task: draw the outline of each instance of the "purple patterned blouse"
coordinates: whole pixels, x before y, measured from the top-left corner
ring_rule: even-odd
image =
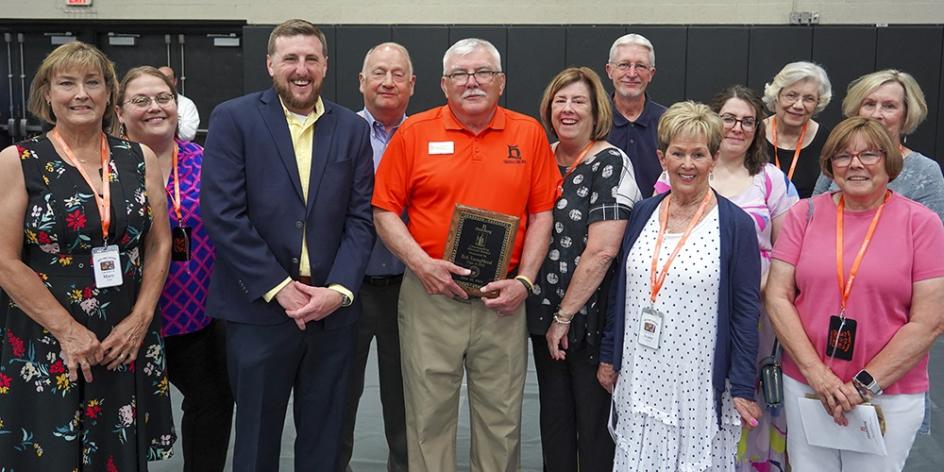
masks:
[[[195,332],[208,326],[211,320],[205,313],[205,308],[209,282],[215,257],[213,248],[207,235],[200,214],[199,203],[201,168],[203,153],[202,147],[194,143],[178,140],[178,169],[180,181],[181,209],[184,225],[192,227],[191,257],[190,261],[171,261],[168,275],[160,301],[163,326],[162,331],[163,336],[170,336]],[[172,196],[174,189],[174,180],[172,174],[166,185],[170,221],[172,228],[177,226],[177,219],[173,209]]]

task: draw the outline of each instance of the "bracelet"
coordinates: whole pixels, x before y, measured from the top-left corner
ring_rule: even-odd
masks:
[[[522,275],[517,275],[514,279],[520,282],[526,289],[528,293],[534,293],[534,285],[532,281],[526,276]]]
[[[571,324],[572,320],[573,319],[568,319],[560,317],[559,315],[555,314],[553,317],[554,322],[559,323],[557,324],[567,325]]]

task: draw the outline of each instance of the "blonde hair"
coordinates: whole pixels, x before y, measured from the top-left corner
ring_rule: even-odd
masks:
[[[842,110],[845,117],[857,116],[861,107],[867,96],[886,83],[897,83],[902,86],[904,93],[904,105],[906,109],[906,115],[901,127],[901,134],[910,135],[923,122],[927,115],[928,109],[924,94],[914,77],[908,73],[892,69],[887,69],[864,75],[856,79],[849,84],[842,105]]]
[[[781,71],[775,76],[771,82],[766,84],[764,90],[763,102],[771,112],[776,112],[775,107],[782,89],[804,80],[811,80],[818,84],[818,101],[813,113],[814,115],[824,110],[831,100],[832,96],[831,84],[827,74],[821,66],[807,61],[800,61],[786,64]]]
[[[50,91],[52,78],[56,73],[72,70],[91,70],[100,72],[103,76],[108,93],[108,100],[106,104],[102,124],[102,129],[109,133],[114,134],[117,130],[117,121],[114,106],[117,102],[118,88],[118,83],[113,63],[96,47],[80,41],[72,41],[58,47],[48,54],[42,62],[32,80],[27,106],[30,113],[47,123],[55,125],[58,120],[53,113],[51,105],[46,98]]]
[[[664,153],[675,138],[682,135],[701,136],[705,137],[710,154],[716,156],[723,138],[723,124],[719,116],[706,105],[692,101],[682,101],[674,104],[668,108],[659,120],[658,131],[659,150]]]
[[[875,119],[864,117],[854,116],[844,120],[834,127],[824,144],[820,158],[820,169],[830,179],[834,178],[832,170],[831,159],[853,140],[857,136],[863,136],[870,145],[876,147],[885,154],[884,164],[885,170],[889,177],[889,181],[894,180],[900,173],[903,167],[903,159],[898,146],[893,140],[887,129]]]
[[[590,135],[590,140],[602,140],[607,138],[612,126],[613,114],[606,91],[598,75],[592,70],[586,67],[571,67],[562,71],[555,76],[545,89],[541,102],[539,111],[541,120],[547,130],[556,136],[556,132],[552,125],[551,112],[554,96],[562,89],[574,83],[581,82],[587,85],[590,94],[589,98],[592,108],[593,127]]]

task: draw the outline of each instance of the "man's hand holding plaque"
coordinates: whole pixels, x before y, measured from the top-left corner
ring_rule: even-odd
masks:
[[[492,298],[503,296],[503,286],[493,284],[483,293],[482,288],[505,278],[508,271],[508,265],[519,222],[517,217],[456,204],[444,256],[445,260],[461,268],[469,269],[467,276],[453,272],[453,278],[458,286],[471,296]],[[504,288],[512,290],[510,286]]]
[[[465,269],[445,260],[426,257],[426,261],[416,269],[416,275],[429,295],[442,295],[450,298],[455,297],[463,299],[467,299],[468,295],[453,279],[453,275],[465,276],[471,273],[470,269]]]

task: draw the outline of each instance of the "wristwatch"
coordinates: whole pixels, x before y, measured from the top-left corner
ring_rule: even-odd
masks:
[[[866,391],[872,396],[882,395],[883,391],[872,375],[863,369],[861,370],[853,377],[852,382],[860,392]]]

